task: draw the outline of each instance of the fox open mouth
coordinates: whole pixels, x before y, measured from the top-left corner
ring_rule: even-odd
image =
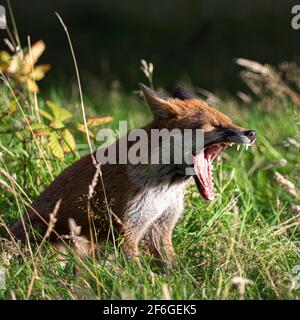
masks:
[[[214,188],[213,175],[213,162],[216,157],[224,150],[229,146],[234,143],[229,143],[221,142],[223,143],[213,144],[209,145],[197,151],[193,158],[194,169],[196,174],[194,178],[196,184],[199,192],[206,200],[213,200],[215,196]],[[237,144],[237,149],[239,149],[239,144]],[[250,145],[246,144],[246,148]]]

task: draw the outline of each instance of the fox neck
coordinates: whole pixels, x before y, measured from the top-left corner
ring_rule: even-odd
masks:
[[[148,137],[148,163],[146,164],[141,163],[136,165],[130,164],[127,165],[127,173],[130,179],[131,180],[141,186],[147,185],[152,187],[159,186],[170,186],[184,184],[189,180],[190,176],[186,175],[186,171],[187,165],[183,158],[183,154],[181,161],[177,162],[175,160],[173,145],[171,145],[170,149],[169,160],[166,164],[162,160],[162,151],[164,147],[162,145],[160,141],[158,145],[154,146],[150,143],[151,139],[152,129],[161,129],[166,127],[154,121],[147,125],[142,128],[146,133]],[[159,157],[159,163],[157,164],[152,162],[152,157],[154,153]],[[130,148],[135,142],[128,141],[128,148]]]
[[[130,180],[136,184],[141,187],[151,187],[149,188],[158,187],[164,187],[168,188],[177,185],[185,185],[191,176],[184,175],[184,169],[181,165],[167,164],[148,164],[146,165],[128,165],[127,169],[127,173]]]

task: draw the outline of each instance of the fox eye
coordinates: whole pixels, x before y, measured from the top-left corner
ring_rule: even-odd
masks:
[[[220,123],[214,123],[213,127],[214,125],[214,127],[219,129],[223,128],[223,125]]]

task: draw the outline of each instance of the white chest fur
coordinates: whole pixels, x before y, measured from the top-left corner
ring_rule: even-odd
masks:
[[[142,187],[142,191],[128,203],[125,218],[127,223],[128,229],[138,233],[140,237],[146,232],[150,225],[151,225],[164,214],[178,216],[182,214],[184,201],[184,194],[186,186],[185,182],[171,184],[167,182],[161,183],[151,179],[151,181],[143,181]]]

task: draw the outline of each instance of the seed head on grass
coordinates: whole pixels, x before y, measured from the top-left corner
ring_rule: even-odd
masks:
[[[294,183],[289,180],[284,176],[281,174],[277,172],[275,172],[275,178],[279,185],[280,185],[289,193],[295,197],[295,198],[300,199],[300,190],[296,187]]]
[[[57,214],[61,204],[61,199],[59,199],[56,203],[56,204],[53,211],[49,214],[49,222],[47,230],[45,235],[45,239],[49,238],[50,235],[54,229],[55,225],[57,221]]]
[[[150,61],[149,64],[146,60],[142,59],[140,60],[141,64],[140,68],[141,70],[144,74],[148,80],[151,88],[153,88],[153,75],[154,67],[152,63]]]

